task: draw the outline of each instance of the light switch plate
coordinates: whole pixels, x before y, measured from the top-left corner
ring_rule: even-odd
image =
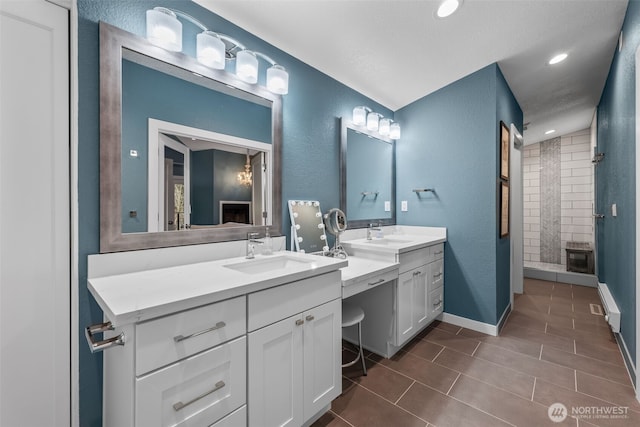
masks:
[[[612,204],[611,209],[612,215],[613,217],[617,217],[617,204],[613,203],[615,204]]]
[[[402,201],[401,204],[401,211],[405,212],[408,211],[408,202],[406,201]]]
[[[384,204],[384,208],[385,212],[390,212],[391,210],[391,206],[390,201],[385,201]]]

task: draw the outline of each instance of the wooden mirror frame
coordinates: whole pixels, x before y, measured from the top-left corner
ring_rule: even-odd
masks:
[[[213,70],[201,64],[194,58],[179,52],[170,52],[149,43],[146,39],[100,21],[100,249],[100,253],[200,244],[247,239],[247,232],[263,232],[264,226],[253,225],[208,229],[130,233],[122,233],[122,177],[121,173],[122,121],[122,50],[127,49],[204,77],[224,87],[244,92],[244,97],[261,98],[261,101],[270,103],[272,114],[273,182],[271,214],[272,223],[269,227],[272,236],[281,236],[282,212],[281,154],[282,150],[282,97],[269,92],[265,87],[245,83],[223,70]]]

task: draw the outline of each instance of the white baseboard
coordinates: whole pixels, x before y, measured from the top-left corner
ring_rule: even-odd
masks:
[[[633,378],[637,378],[636,368],[631,357],[625,341],[621,334],[617,333],[616,336],[618,344],[620,348],[621,352],[625,353],[623,356],[624,360],[624,364],[627,369],[629,375],[633,386]],[[640,402],[640,387],[636,384],[635,388],[636,390],[636,397]]]
[[[494,336],[498,336],[498,330],[497,325],[492,325],[474,320],[447,313],[442,313],[438,318],[438,320],[458,326],[473,330],[479,332]]]

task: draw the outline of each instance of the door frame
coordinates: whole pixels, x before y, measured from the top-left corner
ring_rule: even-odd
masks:
[[[635,208],[636,222],[637,223],[640,210],[640,140],[640,46],[636,50],[635,58],[636,74],[636,90],[635,97],[636,115],[635,120],[636,124],[635,143],[635,150],[636,162],[635,166],[636,182],[636,195],[635,193],[636,204]],[[640,252],[638,249],[640,246],[640,229],[636,226],[636,240],[635,244],[636,250],[635,280],[636,284],[636,308],[635,312],[636,334],[636,346],[635,381],[636,399],[640,402],[640,373],[638,367],[638,356],[640,353],[640,316],[638,312],[640,305]]]
[[[510,299],[511,309],[513,309],[514,299],[514,293],[523,294],[524,267],[524,260],[523,227],[524,223],[523,210],[523,182],[522,161],[523,155],[522,151],[524,144],[523,137],[513,123],[510,126],[510,174],[511,178],[510,187],[510,237]]]

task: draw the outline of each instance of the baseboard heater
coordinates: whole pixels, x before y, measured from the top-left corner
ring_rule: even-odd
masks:
[[[598,283],[598,290],[605,312],[605,319],[609,324],[611,328],[614,333],[620,333],[620,312],[616,303],[607,285],[603,283]]]

